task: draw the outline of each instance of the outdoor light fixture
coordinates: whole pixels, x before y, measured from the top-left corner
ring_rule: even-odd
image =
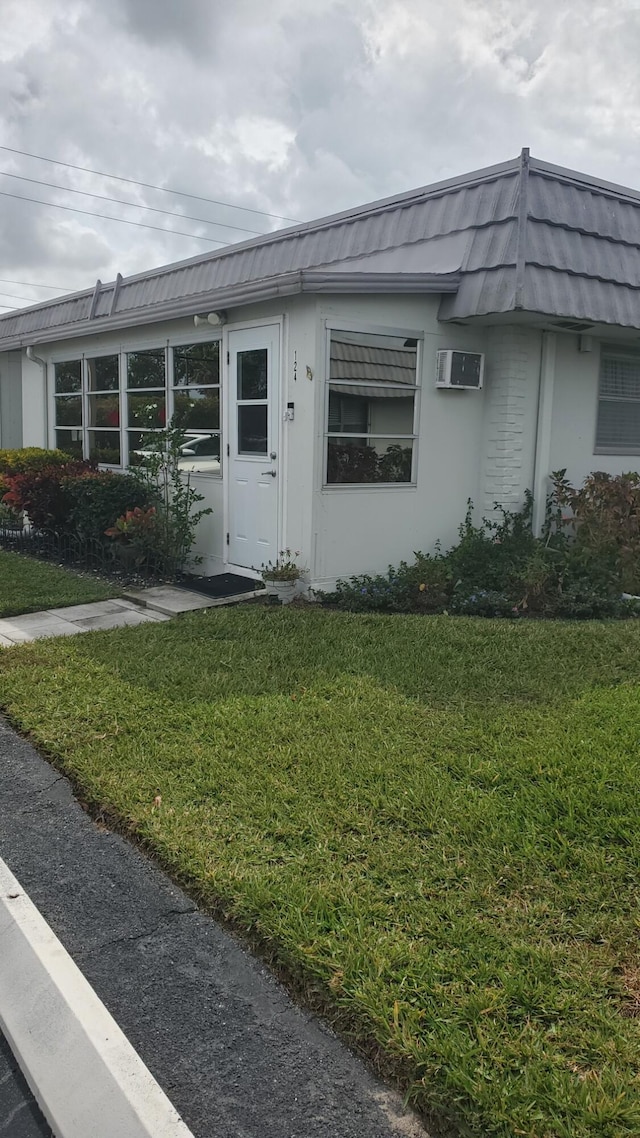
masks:
[[[208,324],[214,326],[219,326],[226,322],[227,318],[227,312],[224,310],[219,310],[203,315],[194,315],[194,325],[198,327],[204,324]]]

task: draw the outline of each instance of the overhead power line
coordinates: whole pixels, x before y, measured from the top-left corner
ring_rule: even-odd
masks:
[[[27,301],[33,304],[39,303],[37,299],[32,297],[27,297],[19,295],[2,292],[0,292],[0,296],[4,296],[7,298],[9,298]]]
[[[52,289],[56,291],[63,291],[68,292],[73,291],[71,286],[54,286],[50,284],[20,281],[4,278],[0,278],[0,283],[16,284],[21,286],[39,288],[45,288]]]
[[[84,167],[45,157],[6,146],[0,146],[1,150],[87,173],[162,192],[239,210],[280,220],[289,221],[295,224],[299,223],[297,219],[231,203],[225,201],[209,198],[168,187],[163,187],[108,173]]]
[[[255,236],[265,235],[265,231],[254,231],[247,228],[217,220],[199,218],[155,207],[140,204],[99,194],[67,187],[61,185],[10,173],[6,171],[0,171],[0,175],[13,179],[88,197],[94,198],[108,202],[145,210],[185,220],[189,220],[199,223],[232,229]]]
[[[129,225],[158,231],[167,235],[178,235],[188,237],[194,240],[203,241],[225,246],[230,243],[209,237],[199,236],[192,233],[164,228],[140,222],[115,217],[81,209],[19,195],[0,190],[0,196],[42,205],[50,208],[57,209]]]

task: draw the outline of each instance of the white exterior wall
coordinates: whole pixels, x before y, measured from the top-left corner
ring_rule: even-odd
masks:
[[[359,573],[384,571],[389,564],[411,558],[415,550],[429,551],[439,538],[445,547],[455,540],[458,525],[465,515],[467,498],[476,496],[482,434],[484,391],[444,391],[435,389],[436,350],[450,348],[484,351],[486,329],[440,325],[437,319],[439,297],[382,296],[370,297],[344,296],[318,300],[317,319],[318,360],[315,411],[317,425],[314,470],[312,549],[310,559],[312,584],[331,588],[337,578]],[[324,437],[327,323],[355,330],[364,324],[371,330],[395,329],[425,338],[420,351],[419,410],[415,486],[324,486]]]
[[[22,446],[22,405],[21,382],[21,359],[20,352],[6,352],[0,354],[0,448],[18,448]]]
[[[611,455],[595,453],[595,437],[597,417],[600,356],[600,343],[593,339],[591,352],[579,352],[578,347],[579,337],[573,333],[557,336],[555,381],[551,432],[549,472],[566,467],[568,477],[574,485],[579,485],[592,471],[605,471],[614,475],[629,471],[640,471],[640,455]]]

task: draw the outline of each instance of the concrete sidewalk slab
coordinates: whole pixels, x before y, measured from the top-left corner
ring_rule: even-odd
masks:
[[[382,1084],[319,1021],[295,1006],[268,970],[168,880],[140,851],[88,818],[73,797],[69,783],[0,720],[3,787],[0,797],[0,852],[194,1134],[199,1138],[426,1138],[418,1118],[403,1109],[399,1096]]]
[[[171,616],[191,611],[222,606],[251,599],[257,596],[264,596],[264,590],[249,591],[222,597],[213,597],[191,591],[185,588],[164,585],[139,590],[133,589],[127,589],[127,596],[149,609]]]

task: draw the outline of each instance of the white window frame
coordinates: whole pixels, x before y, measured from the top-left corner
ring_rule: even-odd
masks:
[[[129,470],[129,431],[137,429],[130,426],[128,420],[128,395],[137,391],[160,391],[160,389],[129,389],[128,384],[128,355],[153,351],[165,351],[165,375],[164,392],[167,423],[171,421],[175,407],[174,368],[173,350],[208,343],[219,342],[219,375],[217,384],[205,385],[218,390],[220,411],[218,432],[220,439],[220,451],[222,456],[223,436],[223,346],[221,334],[202,337],[186,334],[162,340],[156,338],[124,343],[99,349],[94,346],[84,350],[57,352],[50,356],[48,370],[49,445],[55,448],[57,430],[81,430],[83,458],[89,458],[89,361],[117,355],[119,363],[119,390],[120,422],[117,430],[120,435],[120,465],[99,462],[100,468],[121,471]],[[70,396],[55,396],[55,368],[57,364],[81,362],[81,390],[82,424],[80,428],[58,426],[56,412],[57,399]],[[219,472],[193,472],[197,477],[218,480],[222,479],[222,458]],[[193,428],[193,435],[206,435],[212,432]]]
[[[364,491],[390,491],[415,490],[417,482],[422,366],[424,339],[424,332],[413,329],[403,329],[372,324],[325,321],[325,385],[323,408],[322,451],[322,490],[327,492]],[[415,384],[406,385],[406,390],[414,395],[413,434],[405,435],[392,434],[392,437],[405,439],[412,442],[412,468],[410,481],[342,483],[331,483],[327,482],[328,462],[328,439],[334,437],[340,437],[343,432],[328,432],[329,400],[331,385],[330,371],[331,363],[331,334],[341,332],[356,335],[373,335],[416,340],[416,361]],[[349,386],[356,390],[358,386],[372,386],[368,381],[349,381]],[[368,438],[390,438],[388,435],[366,433]],[[352,432],[344,437],[360,437]]]
[[[624,345],[601,344],[600,355],[595,423],[594,454],[609,455],[633,455],[640,454],[640,434],[636,445],[632,447],[626,446],[602,445],[597,443],[601,404],[605,402],[632,403],[640,403],[640,352]],[[619,397],[602,394],[603,362],[606,357],[615,357],[636,363],[638,370],[638,397]]]

